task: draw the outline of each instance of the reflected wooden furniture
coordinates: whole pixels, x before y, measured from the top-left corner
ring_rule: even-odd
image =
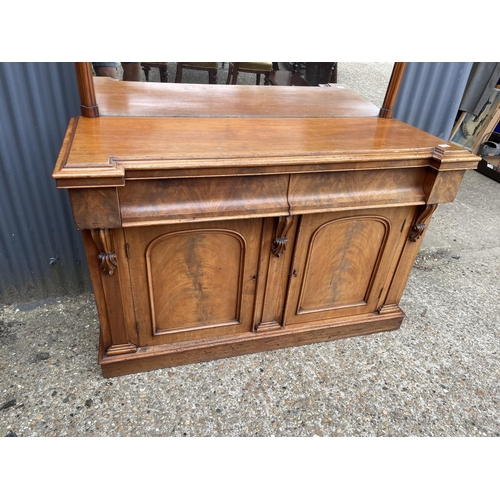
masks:
[[[143,83],[135,82],[124,82],[103,78],[93,78],[93,88],[99,99],[98,113],[102,116],[138,116],[173,117],[177,116],[222,117],[339,117],[378,117],[379,108],[367,101],[358,94],[345,86],[327,88],[315,87],[279,87],[269,86],[264,89],[251,85],[228,85],[164,84],[156,82],[149,83],[145,92]],[[92,106],[86,107],[81,111],[98,111]]]
[[[478,158],[467,151],[396,120],[380,118],[372,106],[348,89],[285,87],[250,87],[251,91],[220,93],[227,86],[158,84],[153,97],[144,95],[127,109],[126,98],[135,86],[124,85],[114,104],[108,100],[116,83],[96,82],[95,91],[100,111],[107,110],[110,115],[93,118],[72,118],[53,175],[59,188],[68,189],[76,225],[82,231],[100,320],[99,360],[105,377],[388,330],[398,329],[405,315],[398,305],[422,239],[437,203],[453,201],[465,170],[476,168]],[[201,93],[210,105],[187,106]],[[99,114],[86,96],[83,111]],[[293,101],[301,112],[296,116],[289,115]],[[158,115],[150,112],[152,100],[157,99]],[[394,91],[385,107],[390,113]],[[243,103],[245,96],[252,96],[251,105]],[[324,102],[332,115],[324,117]],[[123,114],[131,108],[136,116]]]
[[[332,83],[337,83],[337,62],[307,62],[305,69],[305,78],[308,83],[313,86],[321,84]]]
[[[149,82],[149,72],[151,68],[157,68],[159,71],[160,81],[164,83],[168,82],[168,62],[141,62],[141,66],[145,74],[146,81]]]
[[[182,83],[183,73],[183,69],[187,69],[201,71],[208,71],[208,84],[217,84],[217,80],[218,62],[178,62],[177,65],[176,76],[175,83]]]
[[[269,85],[269,81],[270,73],[273,69],[273,62],[229,62],[227,84],[235,85],[237,83],[238,73],[251,73],[256,75],[256,85],[260,85],[260,79],[261,75],[264,75],[264,85]]]
[[[278,70],[274,71],[271,71],[269,78],[270,85],[285,86],[309,86],[309,83],[301,76],[296,72],[289,71],[283,70]]]
[[[338,81],[338,62],[335,62],[330,76],[330,80],[329,83],[337,83]]]

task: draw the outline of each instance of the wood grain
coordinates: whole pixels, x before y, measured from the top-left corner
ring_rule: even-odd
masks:
[[[406,62],[396,62],[394,66],[384,100],[379,116],[382,118],[392,118],[394,108],[399,91],[407,64]]]
[[[119,190],[121,215],[124,227],[159,223],[236,218],[265,216],[288,215],[288,204],[286,196],[288,185],[288,175],[275,175],[266,177],[245,176],[218,178],[172,179],[164,180],[136,181],[128,183],[125,189]]]
[[[195,117],[288,117],[292,118],[305,117],[353,117],[378,116],[379,108],[367,101],[361,96],[344,85],[333,84],[329,87],[314,87],[302,88],[298,87],[231,85],[190,84],[125,82],[104,78],[94,78],[94,88],[101,116]]]
[[[157,369],[229,357],[321,342],[337,339],[386,331],[395,330],[399,328],[405,316],[400,308],[396,308],[388,314],[380,315],[375,313],[345,320],[339,320],[325,324],[288,327],[279,330],[260,333],[247,333],[231,337],[213,338],[190,343],[168,344],[141,348],[133,355],[124,355],[119,359],[101,354],[99,360],[104,376],[111,377]]]
[[[222,326],[240,323],[241,292],[247,244],[239,233],[218,229],[198,229],[171,233],[153,240],[147,248],[146,255],[149,290],[153,321],[153,330],[155,335],[210,326]]]
[[[290,163],[295,156],[305,163],[325,162],[360,161],[411,159],[425,156],[430,160],[440,139],[396,120],[384,120],[376,118],[355,118],[347,120],[336,118],[320,119],[306,118],[302,119],[290,118],[277,120],[264,118],[141,118],[102,117],[94,119],[79,118],[65,170],[79,169],[81,175],[90,175],[98,166],[109,171],[128,161],[127,169],[147,170],[149,165],[154,166],[155,161],[165,161],[164,167],[179,168],[183,163],[203,168],[206,163],[213,165],[253,165],[261,159],[269,164]],[[454,154],[453,162],[474,161],[477,157],[457,146],[451,146],[446,155]],[[109,172],[101,171],[99,175],[104,176]]]
[[[374,118],[284,119],[250,118],[133,118],[107,117],[91,119],[80,117],[71,127],[53,175],[61,187],[73,187],[95,185],[125,185],[126,171],[135,177],[148,179],[151,170],[156,176],[160,170],[166,178],[170,171],[190,171],[189,176],[201,176],[206,168],[212,175],[225,175],[221,172],[226,168],[232,170],[226,175],[234,175],[235,169],[247,168],[247,173],[256,167],[260,175],[274,174],[277,167],[303,172],[305,167],[310,171],[323,169],[336,170],[395,168],[403,166],[428,165],[435,169],[459,170],[476,168],[478,157],[456,146],[450,146],[444,153],[438,146],[441,140],[415,128],[397,121]],[[359,130],[363,130],[363,139],[360,143]],[[219,169],[219,173],[214,174],[212,169]]]
[[[422,187],[426,174],[426,170],[421,168],[408,169],[350,171],[330,173],[293,174],[290,181],[289,198],[291,213],[308,213],[343,210],[353,206],[364,207],[408,205],[423,204],[425,199],[425,194]]]
[[[385,245],[390,227],[390,222],[381,217],[356,216],[352,218],[344,218],[326,223],[317,229],[311,239],[308,255],[305,264],[304,277],[298,305],[298,314],[356,305],[365,305],[369,299],[373,277],[376,273],[381,255],[385,249]]]
[[[258,332],[267,331],[283,327],[283,313],[287,288],[290,276],[290,268],[293,255],[295,240],[295,234],[297,226],[297,217],[280,217],[274,221],[274,225],[275,229],[272,233],[272,246],[264,248],[262,253],[270,254],[269,260],[265,257],[261,255],[261,261],[264,265],[262,271],[264,273],[265,279],[262,284],[265,289],[262,299],[262,305],[260,317],[256,318],[254,330]],[[282,234],[286,229],[286,246],[280,248],[282,252],[278,257],[274,251],[276,248],[275,242],[277,235]]]
[[[86,231],[84,240],[92,279],[98,305],[98,311],[102,322],[100,339],[101,347],[107,356],[121,355],[136,352],[138,346],[130,341],[135,336],[133,332],[133,325],[130,321],[130,315],[127,310],[130,306],[126,291],[128,280],[128,268],[121,272],[115,249],[115,239],[113,233],[108,229]],[[109,257],[110,265],[103,265],[102,255]],[[119,251],[118,253],[123,259],[123,255]]]
[[[454,200],[466,170],[460,170],[437,172],[430,168],[423,185],[423,188],[426,193],[426,201],[428,204],[445,203],[454,201]]]
[[[384,291],[383,287],[397,253],[401,228],[409,213],[409,207],[348,211],[335,214],[326,213],[303,216],[298,231],[286,306],[285,325],[326,320],[373,312],[379,307],[379,300]]]
[[[221,335],[229,335],[252,330],[254,298],[256,287],[262,220],[249,219],[234,221],[225,221],[158,226],[125,229],[125,237],[129,246],[131,283],[141,346],[192,340]]]
[[[94,118],[99,116],[99,110],[96,98],[95,89],[93,83],[93,77],[91,63],[87,62],[75,63],[75,69],[79,91],[81,106],[80,105],[81,115],[90,118]]]
[[[118,195],[115,187],[110,188],[80,189],[69,189],[69,193],[75,224],[78,229],[118,228],[122,225]]]

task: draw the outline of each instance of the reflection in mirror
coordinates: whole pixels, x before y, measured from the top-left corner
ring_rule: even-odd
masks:
[[[394,62],[350,62],[328,63],[281,62],[272,64],[273,69],[270,79],[270,85],[305,86],[323,84],[344,84],[378,107],[382,106],[391,75],[394,66]],[[149,62],[141,64],[139,79],[143,82],[176,82],[178,62],[161,63]],[[183,67],[182,72],[182,83],[203,84],[214,83],[214,74],[207,69]],[[228,74],[229,62],[217,63],[216,78],[217,84],[226,84]],[[240,72],[237,79],[237,85],[256,85],[256,74]],[[127,79],[127,72],[124,72],[122,64],[117,63],[116,78],[120,80]],[[260,78],[260,85],[265,85],[265,78]]]
[[[342,83],[350,88],[378,107],[382,107],[388,86],[394,66],[394,62],[348,62],[338,64],[338,84]]]
[[[124,82],[122,86],[119,79],[114,80],[109,78],[94,77],[92,63],[76,62],[75,67],[80,97],[82,116],[91,118],[100,116],[98,101],[104,104],[107,100],[108,109],[104,111],[104,115],[123,116],[148,116],[152,113],[157,116],[174,116],[171,114],[180,112],[180,116],[192,115],[201,116],[197,107],[200,103],[205,107],[209,106],[210,110],[207,116],[214,116],[210,101],[206,96],[228,98],[234,106],[243,101],[231,99],[237,87],[247,87],[249,100],[245,100],[245,104],[250,115],[254,116],[255,110],[251,111],[256,85],[249,83],[242,85],[203,85],[208,90],[211,86],[214,91],[204,92],[198,95],[199,99],[194,102],[189,98],[178,101],[179,96],[188,97],[193,95],[189,90],[190,84],[167,84],[161,82],[152,84],[150,93],[147,86],[140,82]],[[404,74],[407,62],[397,62],[384,67],[392,69],[382,106],[378,106],[384,94],[385,80],[384,76],[371,69],[375,63],[364,63],[365,73],[363,78],[353,79],[355,91],[347,85],[342,77],[335,83],[338,76],[338,71],[328,73],[331,83],[319,84],[324,87],[335,87],[338,91],[350,93],[351,97],[348,101],[341,99],[333,115],[337,116],[339,109],[360,100],[375,109],[380,118],[391,118],[398,93]],[[285,91],[277,93],[285,99],[289,98],[307,107],[311,96],[315,101],[320,95],[316,92],[310,92],[306,89],[313,89],[305,79],[298,70],[288,72],[294,76],[285,81],[285,85],[295,86],[298,79],[301,82],[298,93]],[[276,91],[280,88],[276,73],[287,70],[272,69],[263,81],[276,87]],[[276,105],[270,95],[275,93],[259,92],[259,99],[269,100]],[[240,116],[240,110],[233,108],[230,113],[226,109],[224,116],[231,116],[231,112]],[[369,86],[357,92],[359,83],[369,81]],[[332,63],[305,63],[306,78],[311,78],[307,73],[307,65],[322,64],[334,64]],[[282,102],[277,115],[284,117],[285,109]],[[170,107],[173,102],[183,108],[174,110]],[[177,96],[168,102],[165,101],[165,95]],[[101,95],[96,100],[96,87],[100,89]],[[321,105],[314,112],[314,116],[318,116],[319,109],[324,109]],[[165,69],[163,82],[168,79],[168,73]],[[373,83],[374,75],[378,76],[378,84]],[[223,70],[226,63],[217,63],[217,69],[221,65]],[[279,63],[271,63],[273,67],[281,68]],[[348,63],[341,63],[334,66],[347,66]],[[162,95],[160,102],[154,96]],[[362,116],[373,116],[371,112],[367,115],[363,112]],[[328,117],[334,116],[326,110]],[[314,111],[308,110],[307,117]],[[378,91],[375,95],[371,94],[375,89]],[[121,95],[120,104],[116,99]],[[371,93],[366,97],[366,89]],[[231,88],[232,92],[223,91]],[[255,90],[249,89],[250,84]],[[211,80],[215,84],[215,79]]]

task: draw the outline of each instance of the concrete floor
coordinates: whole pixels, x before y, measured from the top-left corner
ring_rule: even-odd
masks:
[[[401,330],[149,372],[104,380],[97,362],[98,322],[92,293],[32,303],[3,306],[0,311],[0,435],[41,436],[500,436],[500,355],[500,223],[500,185],[474,171],[467,172],[455,202],[439,206],[435,214],[400,305],[407,314]]]

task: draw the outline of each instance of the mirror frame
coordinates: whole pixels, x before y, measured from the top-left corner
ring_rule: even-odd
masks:
[[[94,87],[92,67],[90,62],[75,62],[75,67],[80,98],[80,104],[81,116],[92,118],[99,117],[99,110]],[[395,62],[389,82],[383,104],[379,113],[379,118],[392,118],[395,104],[407,63],[405,62]]]

